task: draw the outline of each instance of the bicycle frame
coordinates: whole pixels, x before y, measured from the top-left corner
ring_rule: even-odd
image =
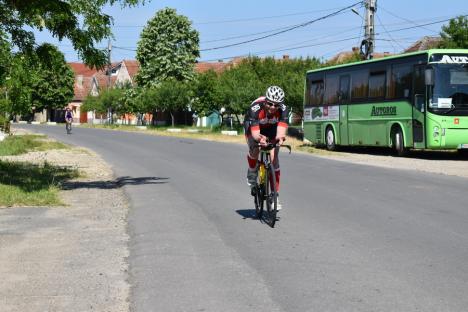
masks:
[[[265,147],[262,147],[260,151],[260,157],[258,173],[258,184],[256,188],[255,201],[256,211],[257,217],[261,219],[263,215],[263,207],[266,202],[266,212],[267,214],[265,220],[272,228],[276,222],[277,206],[277,197],[275,172],[271,160],[271,151],[279,146],[275,144],[269,144]],[[281,145],[289,150],[290,153],[292,148],[288,145]]]

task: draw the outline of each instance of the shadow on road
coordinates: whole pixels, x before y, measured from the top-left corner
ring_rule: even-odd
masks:
[[[159,184],[163,184],[167,183],[169,178],[161,177],[141,177],[135,178],[127,176],[123,176],[125,177],[120,177],[115,180],[101,181],[69,181],[62,183],[62,189],[66,190],[70,190],[82,188],[114,189],[120,188],[126,185],[136,185]]]
[[[236,210],[237,213],[243,217],[243,219],[253,219],[257,220],[256,216],[256,212],[255,209],[245,209],[241,210]]]

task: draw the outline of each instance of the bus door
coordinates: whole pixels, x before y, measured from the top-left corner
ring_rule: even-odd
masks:
[[[413,83],[412,106],[412,110],[413,114],[412,118],[413,132],[413,146],[416,148],[425,148],[425,123],[426,101],[426,89],[424,75],[426,65],[415,65],[413,73]]]
[[[340,115],[339,119],[340,121],[339,131],[340,135],[340,144],[345,145],[349,144],[348,129],[348,105],[350,97],[350,75],[341,75],[339,83],[339,93]]]

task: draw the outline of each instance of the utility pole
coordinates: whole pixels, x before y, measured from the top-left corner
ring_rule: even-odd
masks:
[[[361,55],[366,59],[372,59],[374,51],[375,45],[374,19],[374,16],[377,9],[377,0],[365,0],[366,13],[365,22],[366,23],[365,28],[365,38],[361,44]]]
[[[108,79],[107,89],[109,90],[111,87],[111,79],[112,71],[111,58],[112,44],[110,38],[108,41],[108,67],[107,71]],[[108,124],[112,124],[112,114],[111,107],[108,107]]]

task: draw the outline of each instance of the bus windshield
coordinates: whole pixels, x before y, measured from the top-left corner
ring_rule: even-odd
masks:
[[[431,93],[429,99],[429,110],[435,114],[452,116],[457,115],[468,116],[468,64],[438,64],[434,66],[434,86],[430,89]]]

